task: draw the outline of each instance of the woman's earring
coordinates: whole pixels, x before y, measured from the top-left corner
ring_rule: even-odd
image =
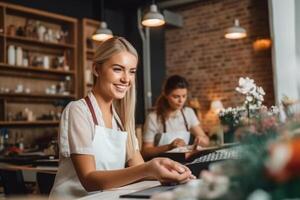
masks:
[[[98,77],[99,75],[100,74],[93,72],[95,73],[93,73],[95,77]]]

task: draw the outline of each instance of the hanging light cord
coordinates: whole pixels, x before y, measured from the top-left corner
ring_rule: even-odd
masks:
[[[100,21],[104,21],[104,0],[101,0],[100,5],[100,10],[101,12],[100,17]]]

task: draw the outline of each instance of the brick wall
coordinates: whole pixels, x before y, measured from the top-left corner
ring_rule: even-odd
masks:
[[[259,38],[270,38],[268,15],[268,9],[267,0],[205,0],[178,8],[174,11],[182,15],[184,20],[184,27],[180,29],[173,29],[167,30],[165,35],[166,41],[166,75],[179,74],[187,78],[191,86],[191,95],[200,99],[203,125],[205,129],[216,123],[216,116],[209,110],[211,101],[215,99],[221,99],[225,107],[238,105],[243,101],[243,97],[235,92],[239,77],[243,77],[247,76],[254,79],[257,84],[263,87],[266,92],[265,103],[268,106],[274,104],[273,80],[272,74],[271,49],[260,51],[254,51],[252,45],[255,40]],[[224,33],[225,29],[233,25],[233,18],[238,18],[242,27],[247,30],[248,38],[237,40],[224,39]]]

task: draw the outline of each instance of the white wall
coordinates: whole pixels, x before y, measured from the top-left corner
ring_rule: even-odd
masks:
[[[298,91],[298,95],[300,96],[299,94],[300,92],[300,2],[299,0],[295,0],[295,6],[296,28],[296,60],[297,58],[296,62],[298,71],[297,77],[298,83],[297,87]]]
[[[300,79],[300,70],[299,66],[300,62],[300,49],[299,45],[300,41],[300,19],[299,21],[300,11],[300,4],[299,0],[269,0],[269,9],[270,23],[271,35],[273,44],[272,49],[273,68],[274,80],[275,98],[277,105],[281,100],[284,94],[291,98],[299,99]],[[296,52],[296,45],[298,47]],[[296,3],[298,7],[296,9]],[[296,13],[297,15],[297,21],[296,18]],[[298,45],[295,44],[297,41]]]

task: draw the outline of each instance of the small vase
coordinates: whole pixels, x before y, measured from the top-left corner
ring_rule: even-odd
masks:
[[[9,45],[8,50],[8,64],[11,65],[15,65],[16,58],[14,57],[16,57],[16,53],[14,45]]]
[[[21,47],[19,45],[16,50],[16,65],[18,66],[22,66],[23,62],[23,51]]]
[[[38,35],[38,39],[41,41],[44,41],[45,37],[44,39],[46,30],[45,26],[41,25],[39,25],[37,31]]]
[[[43,65],[44,69],[49,69],[50,66],[49,61],[49,57],[48,56],[44,56],[43,59]]]

